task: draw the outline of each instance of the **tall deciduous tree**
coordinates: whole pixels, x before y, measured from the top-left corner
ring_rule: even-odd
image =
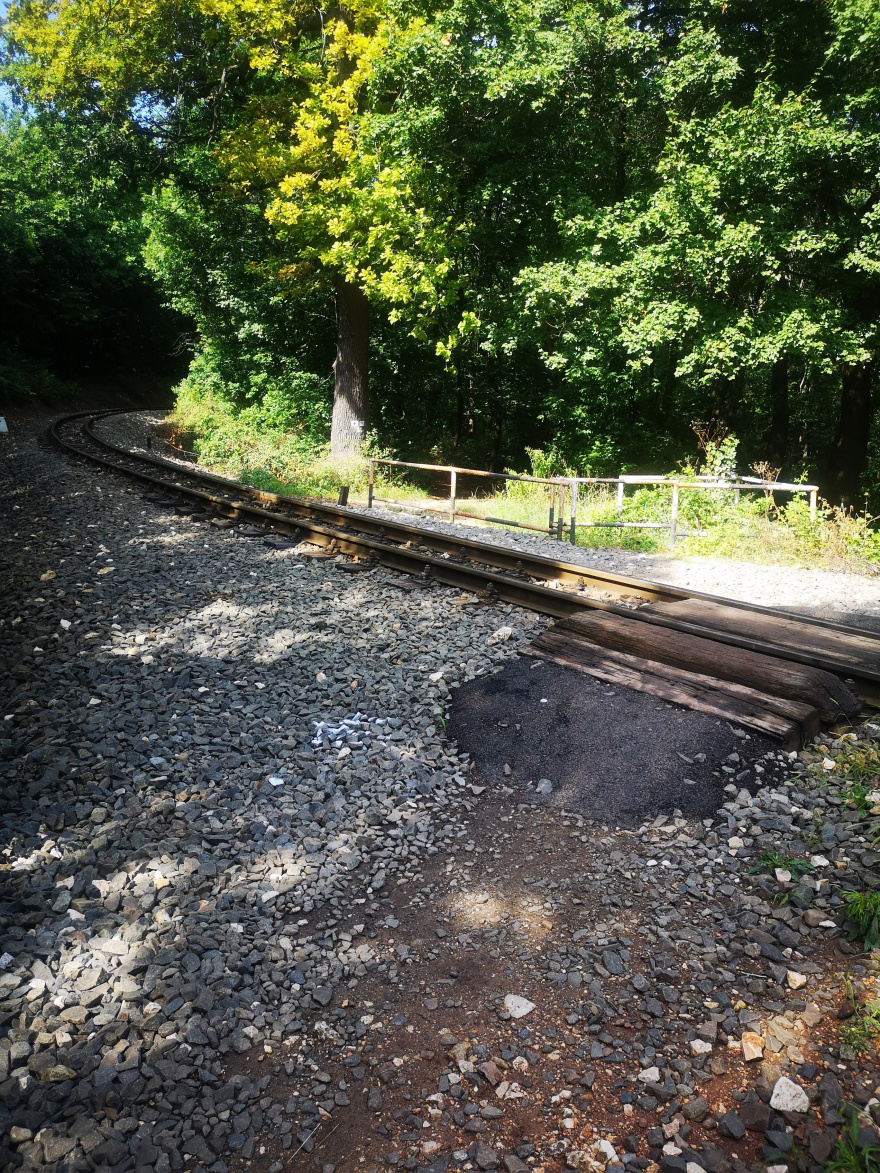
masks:
[[[285,248],[274,256],[278,281],[294,281],[310,296],[317,287],[336,306],[337,347],[331,447],[337,457],[357,451],[364,438],[368,415],[369,296],[434,299],[445,275],[443,239],[412,203],[412,176],[383,165],[361,129],[369,117],[368,84],[373,65],[387,39],[381,11],[371,0],[361,0],[332,11],[272,0],[145,0],[110,7],[101,0],[24,0],[12,6],[5,25],[13,62],[10,76],[31,102],[52,103],[149,128],[163,148],[166,167],[172,174],[195,145],[210,148],[222,168],[223,181],[243,200],[260,202]]]
[[[693,387],[704,405],[713,401],[727,411],[756,372],[771,384],[773,406],[769,438],[779,459],[789,412],[787,368],[804,372],[801,381],[836,376],[840,418],[837,439],[829,454],[829,482],[845,503],[857,502],[871,419],[871,364],[879,344],[876,212],[880,195],[880,136],[875,116],[876,78],[865,59],[876,61],[878,20],[874,14],[854,40],[855,10],[866,16],[864,5],[838,4],[792,6],[816,13],[813,25],[791,27],[791,40],[806,42],[797,61],[783,54],[779,16],[740,2],[679,11],[675,51],[658,78],[670,124],[665,145],[657,158],[654,179],[623,201],[564,224],[576,248],[570,259],[522,274],[530,305],[551,326],[565,317],[568,327],[552,353],[580,378],[607,379],[617,351],[634,378],[671,351],[675,353],[675,378]],[[598,348],[603,359],[599,370],[587,360]]]

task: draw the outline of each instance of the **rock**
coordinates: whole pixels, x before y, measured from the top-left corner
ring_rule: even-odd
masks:
[[[741,1140],[745,1136],[746,1128],[744,1123],[740,1116],[733,1112],[725,1112],[718,1120],[718,1130],[722,1136],[735,1140]]]
[[[503,1165],[506,1173],[530,1173],[530,1167],[522,1160],[514,1154],[508,1154],[503,1157]]]
[[[30,1129],[13,1125],[10,1129],[9,1137],[13,1144],[20,1144],[32,1139],[33,1134]]]
[[[795,990],[800,989],[807,984],[807,976],[792,970],[788,970],[786,976],[787,983],[790,989]]]
[[[764,1050],[764,1041],[762,1036],[752,1031],[744,1031],[741,1037],[743,1059],[748,1062],[762,1059]]]
[[[809,1111],[809,1100],[804,1090],[798,1084],[783,1075],[776,1082],[770,1100],[770,1106],[778,1111],[785,1112],[804,1113]]]
[[[701,1097],[697,1097],[687,1102],[682,1109],[682,1113],[688,1121],[698,1123],[704,1120],[709,1111],[709,1104],[707,1100]]]
[[[790,1152],[792,1148],[792,1137],[786,1133],[779,1130],[768,1129],[765,1134],[766,1140],[769,1147],[776,1151],[774,1153],[784,1154]]]
[[[830,1072],[826,1072],[820,1080],[818,1085],[823,1111],[827,1111],[836,1108],[843,1098],[843,1089],[838,1079]]]
[[[821,909],[807,909],[801,914],[805,925],[812,928],[818,927],[827,916]]]
[[[483,1141],[477,1141],[474,1159],[478,1167],[482,1170],[486,1171],[496,1169],[500,1163],[498,1155],[494,1149]]]
[[[619,955],[614,950],[604,950],[602,954],[602,961],[605,968],[611,976],[620,976],[624,974],[625,970],[623,962]]]
[[[566,1164],[568,1168],[576,1170],[580,1173],[594,1173],[598,1170],[603,1170],[610,1164],[617,1161],[617,1153],[613,1146],[608,1140],[601,1138],[590,1145],[589,1149],[579,1150],[571,1150],[566,1156]]]
[[[638,1074],[637,1079],[642,1082],[648,1084],[658,1083],[660,1080],[660,1071],[655,1065],[642,1070]]]
[[[119,1164],[128,1154],[127,1146],[117,1139],[107,1139],[89,1153],[89,1158],[98,1165],[102,1164],[113,1165]]]
[[[506,1010],[512,1018],[517,1019],[523,1018],[529,1014],[536,1008],[535,1004],[524,998],[513,994],[507,994],[504,999],[504,1006]]]
[[[53,1164],[68,1156],[76,1148],[77,1142],[75,1138],[61,1137],[44,1137],[42,1139],[44,1158],[47,1164]]]
[[[725,1154],[720,1150],[704,1146],[700,1156],[701,1161],[708,1173],[731,1173],[731,1164]]]
[[[382,1110],[384,1102],[382,1094],[377,1088],[371,1088],[368,1093],[367,1100],[367,1110],[373,1113],[377,1113]]]
[[[680,1155],[665,1155],[662,1160],[660,1166],[662,1173],[686,1173],[688,1161]]]
[[[703,1039],[698,1038],[690,1041],[689,1046],[690,1051],[693,1056],[707,1055],[711,1053],[713,1048],[711,1043]]]
[[[739,1110],[739,1115],[747,1130],[763,1133],[769,1125],[771,1114],[769,1106],[755,1097],[752,1101],[748,1099],[741,1104]]]
[[[836,1141],[836,1133],[831,1130],[826,1130],[820,1133],[811,1133],[808,1139],[808,1146],[810,1157],[819,1164],[824,1164],[830,1157]]]

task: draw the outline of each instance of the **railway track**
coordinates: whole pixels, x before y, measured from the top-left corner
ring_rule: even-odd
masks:
[[[67,415],[52,425],[50,436],[64,451],[144,483],[177,508],[195,507],[199,514],[252,523],[350,560],[349,570],[363,565],[401,572],[424,584],[440,582],[556,617],[560,621],[536,640],[528,651],[606,680],[645,690],[672,701],[723,716],[791,745],[816,735],[820,722],[853,715],[861,702],[880,707],[880,636],[857,628],[592,569],[560,559],[523,553],[489,543],[377,518],[351,508],[265,492],[161,457],[129,452],[97,434],[96,425],[113,411]]]

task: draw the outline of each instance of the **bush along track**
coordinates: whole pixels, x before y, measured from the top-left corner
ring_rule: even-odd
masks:
[[[305,549],[280,550],[151,504],[125,483],[40,451],[25,428],[8,446],[13,523],[3,536],[6,610],[0,641],[9,687],[1,723],[5,850],[0,983],[0,1089],[6,1110],[0,1168],[153,1173],[386,1169],[587,1170],[735,1173],[771,1166],[817,1170],[846,1144],[864,1156],[877,1141],[877,961],[863,947],[878,876],[880,821],[873,783],[880,724],[840,730],[800,755],[768,753],[747,786],[738,754],[725,763],[726,802],[701,822],[662,810],[629,830],[598,823],[482,777],[445,737],[443,718],[455,685],[504,662],[545,621],[438,586],[402,591],[379,574],[343,575]]]

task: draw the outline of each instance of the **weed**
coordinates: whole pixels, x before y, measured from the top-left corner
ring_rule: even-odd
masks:
[[[859,1122],[857,1115],[854,1111],[847,1134],[842,1134],[831,1157],[825,1166],[824,1173],[880,1173],[880,1147],[873,1144],[863,1148],[858,1143]]]
[[[801,837],[807,849],[816,851],[822,847],[821,834],[825,821],[817,810],[813,810],[811,817],[812,823],[811,827],[803,831]]]
[[[880,891],[848,891],[843,893],[844,904],[846,915],[855,927],[855,936],[863,940],[865,949],[869,951],[880,947]]]
[[[873,785],[869,784],[868,789],[873,789],[880,785],[880,749],[876,745],[863,743],[856,745],[848,745],[841,748],[836,760],[838,777],[858,781],[869,780]]]
[[[750,869],[750,873],[755,874],[764,872],[772,874],[776,869],[788,871],[793,879],[797,880],[811,870],[813,865],[807,860],[793,856],[783,856],[774,851],[767,851],[758,857]]]
[[[870,812],[877,803],[873,796],[876,792],[876,784],[869,784],[859,781],[852,781],[842,790],[842,796],[848,804],[865,813]]]
[[[857,1054],[861,1054],[872,1049],[876,1041],[880,1036],[880,1003],[876,1003],[868,1007],[859,1007],[854,1015],[848,1019],[841,1032],[842,1041]]]

